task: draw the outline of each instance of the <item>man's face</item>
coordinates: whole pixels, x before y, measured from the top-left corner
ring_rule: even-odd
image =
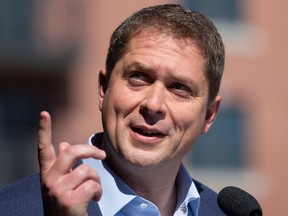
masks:
[[[219,95],[208,107],[208,82],[204,75],[204,60],[197,47],[189,40],[185,46],[180,46],[179,42],[165,35],[161,34],[153,37],[137,36],[130,41],[128,49],[124,55],[115,65],[108,84],[100,80],[99,104],[103,117],[104,129],[107,133],[114,153],[130,164],[139,167],[152,167],[171,163],[179,165],[184,156],[191,148],[200,134],[207,132],[215,117],[221,99]],[[106,71],[102,70],[100,76],[106,75]]]

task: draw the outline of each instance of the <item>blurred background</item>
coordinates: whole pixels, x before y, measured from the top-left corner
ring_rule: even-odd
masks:
[[[184,0],[180,1],[142,0],[101,1],[83,0],[51,0],[47,1],[25,0],[0,0],[0,187],[38,171],[36,147],[37,139],[38,118],[40,110],[47,110],[51,113],[53,122],[53,140],[56,147],[61,140],[73,143],[85,143],[91,134],[102,130],[97,96],[98,80],[98,72],[104,65],[110,35],[116,26],[135,11],[145,6],[163,3],[178,3],[204,14],[213,20],[223,37],[227,52],[226,66],[221,89],[223,100],[221,110],[216,122],[207,135],[203,136],[185,161],[193,177],[207,184],[217,191],[228,185],[235,185],[248,191],[258,199],[262,206],[265,215],[281,215],[287,209],[288,177],[288,147],[286,138],[287,134],[288,86],[288,50],[287,1],[281,0],[276,2],[267,0]]]

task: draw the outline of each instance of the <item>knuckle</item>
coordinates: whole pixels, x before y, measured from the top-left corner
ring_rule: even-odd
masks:
[[[101,183],[100,178],[96,171],[88,165],[83,164],[79,166],[76,170],[76,174],[77,178],[82,179],[86,179],[86,180],[90,179],[98,183]]]
[[[55,182],[53,181],[54,180],[48,177],[46,177],[46,178],[42,180],[42,185],[48,189],[50,190],[54,188],[55,186]]]
[[[84,177],[90,174],[91,172],[91,168],[86,165],[82,165],[78,167],[77,172],[78,177]]]
[[[59,196],[60,198],[62,194],[59,189],[58,191],[58,188],[54,187],[52,188],[50,188],[49,194],[52,196],[57,198],[58,200],[59,198]]]
[[[100,184],[98,184],[100,183],[93,180],[88,180],[83,188],[84,191],[83,192],[87,194],[98,194],[96,195],[101,196],[102,192],[102,188]]]
[[[63,151],[62,153],[66,156],[74,156],[75,154],[75,148],[74,150],[73,146],[69,146],[71,145],[67,146],[66,146]]]
[[[42,186],[43,186],[45,193],[46,191],[48,195],[52,197],[60,197],[62,193],[61,190],[62,189],[58,187],[57,181],[55,181],[55,179],[51,177],[47,176],[46,178],[42,180]]]

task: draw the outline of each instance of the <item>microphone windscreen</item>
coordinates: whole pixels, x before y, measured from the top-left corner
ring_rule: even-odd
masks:
[[[219,192],[219,193],[217,197],[217,201],[220,208],[227,216],[262,216],[262,210],[260,205],[256,199],[251,195],[245,191],[239,188],[233,186],[229,186],[224,188]]]

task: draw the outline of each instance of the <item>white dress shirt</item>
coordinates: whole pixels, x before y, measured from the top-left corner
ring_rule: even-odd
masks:
[[[114,173],[103,161],[90,158],[82,160],[84,164],[87,164],[95,169],[100,177],[102,189],[102,196],[98,204],[102,212],[103,216],[113,216],[111,215],[120,216],[139,216],[143,215],[156,216],[160,215],[158,208],[151,202],[139,196]],[[183,165],[181,165],[176,179],[177,195],[177,206],[173,216],[197,216],[200,202],[200,197],[192,179]],[[100,133],[95,135],[94,139],[98,140],[100,145],[103,134]],[[92,145],[92,136],[87,144]]]

